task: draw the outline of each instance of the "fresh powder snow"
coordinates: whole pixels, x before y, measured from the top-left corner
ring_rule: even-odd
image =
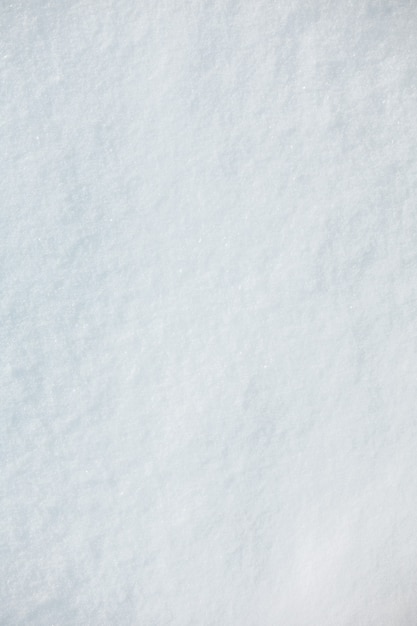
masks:
[[[417,4],[412,0],[50,0],[10,0],[0,5],[0,201],[0,416],[0,626],[415,626],[417,622],[417,163]]]

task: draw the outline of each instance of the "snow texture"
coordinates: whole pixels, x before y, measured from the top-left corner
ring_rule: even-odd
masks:
[[[0,6],[1,151],[0,272],[1,436],[0,451],[0,624],[6,626],[414,626],[417,622],[417,418],[417,162],[417,5],[412,0],[114,0],[10,0]]]

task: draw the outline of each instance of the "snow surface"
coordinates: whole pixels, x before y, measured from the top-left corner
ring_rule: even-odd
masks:
[[[0,625],[279,626],[415,626],[417,622],[417,379],[417,162],[417,7],[414,0],[64,0],[11,0],[0,5],[1,277]]]

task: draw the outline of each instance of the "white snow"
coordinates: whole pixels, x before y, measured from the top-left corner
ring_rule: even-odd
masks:
[[[107,0],[11,1],[0,6],[0,135],[1,139],[0,216],[0,426],[0,621],[1,625],[72,626],[414,626],[417,622],[417,474],[415,470],[417,445],[417,210],[417,8],[413,0]]]

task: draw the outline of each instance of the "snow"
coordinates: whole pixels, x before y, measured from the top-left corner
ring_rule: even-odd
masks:
[[[1,147],[0,278],[1,429],[0,458],[0,623],[5,625],[277,626],[412,626],[417,622],[416,457],[417,239],[417,121],[417,11],[412,0],[353,0],[342,2],[291,0],[123,0],[11,1],[0,6]]]

